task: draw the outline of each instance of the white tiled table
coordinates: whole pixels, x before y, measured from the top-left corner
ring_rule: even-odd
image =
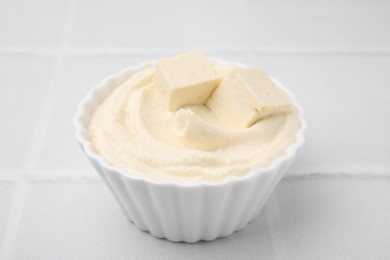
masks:
[[[324,1],[320,2],[279,0],[271,2],[255,1],[172,1],[119,1],[87,0],[61,1],[37,0],[0,1],[0,219],[0,259],[257,259],[390,259],[390,1]],[[309,128],[306,145],[257,218],[245,229],[225,239],[194,244],[174,243],[153,237],[128,223],[106,188],[76,145],[72,120],[77,104],[91,87],[107,76],[125,67],[194,49],[204,50],[207,55],[265,68],[293,91],[305,110]]]

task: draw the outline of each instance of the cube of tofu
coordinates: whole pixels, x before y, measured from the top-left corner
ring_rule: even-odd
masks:
[[[197,105],[204,104],[214,90],[219,85],[220,80],[215,71],[213,66],[204,55],[202,52],[190,52],[170,58],[167,58],[157,61],[155,75],[155,82],[161,89],[163,95],[166,99],[170,110],[176,110],[187,105]]]
[[[220,79],[222,79],[224,78],[230,73],[234,70],[236,70],[237,66],[232,64],[216,64],[215,63],[214,68],[216,72],[216,73]]]
[[[233,130],[250,127],[259,120],[267,116],[277,113],[281,113],[287,111],[291,104],[288,95],[277,86],[268,76],[265,72],[259,69],[251,68],[238,68],[226,76],[222,81],[219,86],[208,100],[207,105],[219,121],[226,127]]]

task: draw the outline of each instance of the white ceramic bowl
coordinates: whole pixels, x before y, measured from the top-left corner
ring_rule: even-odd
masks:
[[[195,184],[185,184],[172,181],[164,182],[133,174],[110,164],[107,160],[97,153],[91,143],[88,128],[92,113],[115,88],[128,79],[135,73],[148,67],[153,66],[152,62],[135,67],[128,68],[117,74],[106,79],[100,84],[89,92],[86,98],[80,102],[74,121],[76,129],[76,138],[89,160],[106,184],[122,208],[129,221],[141,230],[150,232],[154,236],[174,241],[195,242],[201,240],[213,240],[219,237],[225,237],[243,228],[256,217],[271,193],[295,157],[297,150],[304,142],[304,135],[306,128],[306,123],[303,117],[303,110],[296,102],[292,94],[282,86],[277,80],[273,79],[279,86],[287,92],[295,105],[298,109],[301,126],[296,135],[296,142],[289,147],[285,155],[274,160],[269,167],[256,169],[242,177],[233,176],[216,183],[206,182]],[[241,65],[236,63],[213,59],[214,62]]]

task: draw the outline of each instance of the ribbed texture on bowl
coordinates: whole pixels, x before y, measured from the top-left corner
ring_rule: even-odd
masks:
[[[304,143],[304,133],[306,129],[302,108],[297,104],[290,92],[286,90],[299,110],[300,120],[302,125],[297,134],[297,141],[290,146],[286,154],[273,162],[271,166],[260,169],[256,169],[247,175],[242,177],[232,176],[221,182],[215,183],[205,182],[191,185],[172,181],[164,182],[132,174],[112,165],[96,152],[91,143],[88,128],[91,115],[100,104],[113,90],[136,72],[152,65],[152,63],[147,63],[140,66],[126,69],[120,73],[105,80],[98,86],[89,92],[87,96],[79,105],[74,121],[76,129],[76,138],[91,163],[109,188],[130,221],[139,229],[150,232],[154,236],[174,241],[195,242],[201,240],[213,240],[219,237],[225,237],[243,228],[256,217],[274,188],[282,177],[284,173],[294,159],[297,149]],[[220,63],[231,63],[219,60],[213,60]]]

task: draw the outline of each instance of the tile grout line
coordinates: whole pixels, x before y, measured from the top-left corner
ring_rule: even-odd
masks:
[[[56,175],[51,171],[32,171],[24,174],[20,172],[10,172],[7,174],[3,174],[0,178],[0,182],[9,182],[18,183],[18,181],[22,180],[27,183],[61,182],[74,183],[78,183],[99,182],[103,181],[99,177],[93,170],[89,171],[88,170],[70,171],[64,170],[66,171],[56,171]],[[287,175],[283,177],[282,181],[296,181],[314,179],[346,179],[355,180],[359,179],[378,180],[390,180],[390,169],[389,172],[377,173],[367,173],[363,174],[355,173],[307,173],[299,174]]]
[[[246,7],[248,5],[245,5],[244,0],[237,0],[238,7],[240,19],[240,28],[244,38],[245,51],[244,52],[247,59],[252,63],[253,61],[253,54],[252,56],[253,51],[251,47],[251,39],[248,23],[247,17],[246,12],[247,14]]]
[[[34,131],[29,151],[22,171],[27,175],[34,169],[37,162],[40,151],[44,142],[48,125],[50,113],[50,108],[52,104],[50,98],[54,90],[55,85],[67,53],[67,45],[71,36],[74,20],[78,5],[78,0],[73,0],[70,4],[67,18],[65,22],[59,48],[56,54],[55,62],[49,78],[47,91],[42,109],[37,121],[37,125]],[[6,228],[0,246],[0,259],[7,259],[11,254],[17,238],[19,224],[23,216],[25,204],[28,197],[29,189],[29,182],[25,180],[21,177],[15,178],[16,188],[15,194],[14,194],[6,223]]]
[[[250,43],[246,43],[246,48],[227,49],[221,48],[205,48],[204,51],[211,53],[215,52],[228,53],[239,53],[241,52],[248,55],[254,54],[273,55],[337,55],[352,56],[356,55],[377,56],[385,55],[386,56],[390,55],[390,49],[386,48],[381,48],[375,49],[371,48],[361,49],[341,48],[319,49],[307,47],[291,49],[274,47],[262,48],[252,47]],[[142,55],[155,56],[153,55],[163,54],[168,55],[176,53],[181,50],[174,50],[164,49],[152,51],[131,49],[109,48],[67,48],[66,55],[77,56],[121,56]],[[56,56],[58,52],[62,52],[60,48],[47,48],[43,49],[39,48],[32,49],[24,48],[14,48],[0,47],[0,55],[7,56],[7,55],[12,56],[22,55],[29,56]],[[245,26],[243,21],[241,26]]]
[[[26,171],[31,171],[34,169],[38,159],[39,153],[43,145],[51,113],[50,109],[52,105],[52,100],[51,98],[55,89],[56,83],[58,78],[65,59],[67,55],[67,47],[71,34],[73,26],[74,18],[78,4],[78,0],[73,0],[70,5],[70,8],[68,16],[61,39],[61,45],[56,56],[55,62],[49,79],[48,86],[45,98],[45,102],[43,106],[40,114],[38,120],[37,126],[34,132],[30,146],[30,150],[28,154],[28,158],[26,159],[25,168]]]
[[[14,245],[15,245],[18,227],[23,215],[25,202],[28,196],[29,191],[29,187],[28,183],[23,180],[19,180],[15,188],[15,192],[12,197],[11,202],[11,207],[9,211],[5,226],[5,229],[3,235],[3,239],[0,245],[0,259],[8,259],[12,251]]]

